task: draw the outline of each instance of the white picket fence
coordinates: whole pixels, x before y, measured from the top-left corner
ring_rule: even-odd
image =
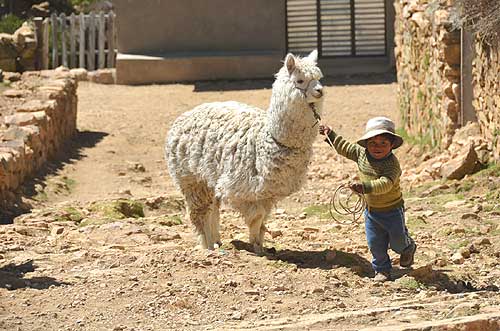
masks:
[[[48,18],[35,18],[38,40],[42,42],[39,45],[39,67],[42,69],[54,69],[61,65],[70,68],[85,68],[88,70],[92,70],[115,67],[116,49],[115,14],[112,12],[106,13],[102,12],[98,13],[90,12],[92,13],[66,16],[65,14],[58,15],[53,14]]]

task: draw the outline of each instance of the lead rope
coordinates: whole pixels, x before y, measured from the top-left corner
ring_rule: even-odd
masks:
[[[346,216],[352,215],[353,221],[355,224],[359,220],[363,213],[366,208],[367,204],[364,194],[359,193],[351,190],[349,184],[343,184],[338,186],[329,202],[328,208],[331,218],[337,222],[341,223],[341,221],[335,217],[334,211],[337,215]],[[333,144],[328,135],[325,135],[332,148],[333,148]],[[347,198],[344,200],[340,199],[343,197]]]
[[[366,208],[367,204],[364,194],[356,192],[350,189],[349,184],[342,184],[335,190],[331,199],[330,199],[328,207],[330,215],[335,222],[341,223],[341,221],[335,217],[334,212],[342,216],[347,216],[352,215],[354,223],[357,223]],[[320,115],[317,112],[314,103],[310,103],[309,105],[313,113],[313,115],[316,120],[312,127],[316,126],[320,123],[321,119]],[[333,144],[327,134],[326,137],[332,148],[333,148]],[[344,201],[340,198],[345,196],[347,197]],[[305,96],[305,91],[303,91],[303,92]]]

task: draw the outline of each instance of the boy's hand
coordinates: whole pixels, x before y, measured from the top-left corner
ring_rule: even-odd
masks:
[[[323,135],[327,135],[327,137],[332,130],[329,126],[321,125],[319,127],[319,134]]]
[[[362,183],[353,183],[349,185],[349,188],[353,191],[360,194],[364,194],[364,191]]]

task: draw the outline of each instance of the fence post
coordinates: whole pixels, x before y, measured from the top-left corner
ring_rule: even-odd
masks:
[[[52,68],[56,68],[59,66],[58,57],[58,44],[57,39],[58,21],[57,17],[55,13],[54,12],[51,16],[52,39]]]
[[[107,59],[107,67],[112,69],[115,65],[115,33],[114,16],[114,12],[110,11],[108,15],[107,37],[108,48]]]
[[[50,23],[48,18],[45,18],[42,23],[42,27],[43,31],[42,36],[42,46],[43,44],[41,55],[41,70],[45,70],[49,69],[49,50],[50,28]]]
[[[79,18],[79,67],[82,68],[86,68],[85,63],[85,17],[83,13],[80,13]]]
[[[473,46],[474,38],[473,33],[464,27],[461,30],[461,76],[460,87],[461,89],[459,123],[461,126],[465,126],[469,122],[477,122],[476,114],[472,104],[473,96],[472,73],[474,53],[475,51]]]
[[[40,71],[41,67],[42,58],[43,38],[43,18],[39,17],[35,17],[33,20],[35,26],[36,36],[37,45],[35,59],[35,69]]]
[[[96,36],[95,31],[95,16],[94,12],[91,11],[89,15],[89,39],[88,56],[88,60],[87,62],[88,66],[87,70],[91,71],[95,70],[95,40]]]
[[[75,17],[74,13],[72,13],[69,18],[70,22],[70,36],[69,40],[70,44],[70,68],[75,68],[76,66],[76,52],[75,37],[76,33],[75,24]]]
[[[104,13],[102,10],[99,15],[98,34],[98,68],[101,69],[105,67],[105,56],[104,52],[105,40],[105,18]]]
[[[61,40],[62,50],[61,61],[61,65],[67,68],[68,68],[68,58],[67,49],[66,26],[67,21],[66,20],[66,16],[63,12],[60,16],[60,20]]]

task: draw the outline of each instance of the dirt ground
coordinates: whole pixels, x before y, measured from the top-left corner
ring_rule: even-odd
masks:
[[[415,265],[410,269],[399,268],[396,254],[392,253],[396,281],[374,284],[362,221],[354,221],[349,218],[331,219],[328,206],[334,189],[355,176],[355,166],[337,155],[318,138],[306,185],[302,190],[279,203],[269,222],[265,246],[275,248],[263,256],[257,256],[248,249],[248,234],[244,224],[232,210],[224,208],[221,221],[223,246],[214,251],[197,250],[191,226],[184,218],[183,201],[167,174],[163,151],[164,140],[170,124],[178,115],[203,102],[233,100],[244,102],[266,109],[270,98],[272,81],[247,81],[130,87],[79,83],[78,133],[65,155],[49,165],[41,175],[25,185],[25,202],[33,206],[32,212],[17,217],[12,225],[0,225],[0,330],[292,330],[320,329],[345,330],[421,330],[433,323],[453,324],[476,318],[493,330],[500,326],[487,319],[500,321],[500,245],[499,168],[493,166],[460,182],[434,182],[410,188],[404,180],[408,227],[418,246]],[[396,98],[397,86],[389,76],[326,79],[326,102],[322,121],[352,140],[363,132],[366,119],[382,114],[398,120]],[[422,159],[416,148],[407,145],[397,152],[404,168],[412,167]]]

